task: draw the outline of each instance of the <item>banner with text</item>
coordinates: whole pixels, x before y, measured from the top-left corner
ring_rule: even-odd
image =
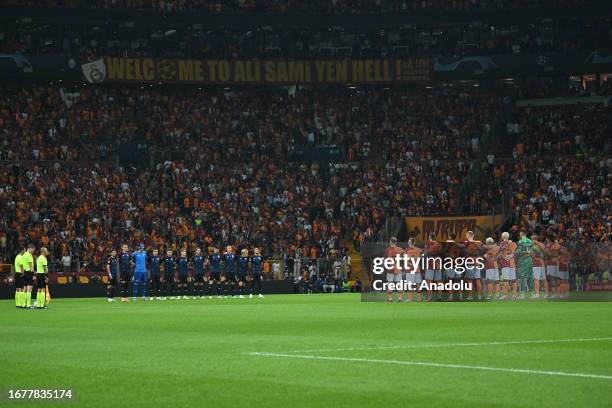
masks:
[[[417,238],[417,240],[423,241],[427,240],[430,233],[435,232],[437,241],[444,241],[448,239],[451,233],[455,233],[458,240],[465,240],[465,233],[469,230],[474,231],[476,239],[481,240],[491,235],[496,229],[500,227],[503,221],[502,215],[488,215],[486,216],[437,217],[405,217],[406,226],[408,231],[408,236]]]
[[[149,82],[211,84],[341,84],[393,83],[423,81],[430,80],[433,66],[431,58],[427,57],[400,59],[321,60],[215,60],[130,58],[105,57],[80,65],[84,79],[91,83],[110,82]]]
[[[587,283],[585,286],[585,290],[588,291],[612,291],[612,282],[598,282],[596,283]]]

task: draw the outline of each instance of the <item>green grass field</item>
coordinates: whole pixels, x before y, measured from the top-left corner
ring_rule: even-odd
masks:
[[[158,407],[230,407],[367,406],[478,407],[612,407],[612,303],[600,302],[411,303],[407,304],[361,303],[358,294],[269,296],[265,299],[189,300],[106,304],[105,299],[55,299],[48,310],[17,310],[11,301],[0,301],[0,386],[3,390],[1,406]],[[72,388],[75,402],[7,402],[7,388]]]

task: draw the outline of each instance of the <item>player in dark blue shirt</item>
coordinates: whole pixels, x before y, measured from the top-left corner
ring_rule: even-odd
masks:
[[[204,267],[205,259],[202,253],[200,248],[197,248],[195,254],[192,258],[193,269],[194,293],[194,297],[197,295],[200,299],[203,298],[204,294],[203,284],[204,280]]]
[[[163,285],[163,290],[166,295],[162,298],[165,300],[167,296],[172,296],[172,299],[174,299],[173,292],[174,294],[174,287],[176,280],[175,270],[176,266],[176,261],[173,255],[173,251],[169,249],[166,252],[166,257],[162,260],[163,266],[163,273],[162,277]]]
[[[123,244],[121,250],[119,257],[119,265],[121,288],[121,301],[124,302],[128,301],[129,285],[130,280],[131,282],[131,260],[132,258],[129,252],[127,244]]]
[[[254,297],[253,296],[254,286],[257,286],[258,297],[263,299],[262,288],[262,284],[263,260],[259,248],[254,248],[253,252],[254,254],[251,258],[250,263],[251,277],[250,294],[250,298]]]
[[[224,255],[225,272],[224,273],[224,281],[225,297],[230,296],[235,296],[236,270],[236,257],[233,251],[233,247],[229,244],[226,248],[226,252]]]
[[[241,254],[238,258],[237,265],[238,263],[238,272],[237,276],[239,296],[240,298],[244,298],[244,289],[247,278],[249,264],[248,249],[242,249]]]
[[[109,302],[115,302],[114,298],[115,288],[116,287],[119,274],[119,265],[117,257],[117,253],[115,249],[112,249],[111,253],[107,260],[107,265],[106,267],[109,280],[107,287],[107,297]]]
[[[162,299],[161,278],[161,258],[157,249],[154,249],[151,256],[149,261],[151,266],[149,266],[151,277],[152,284],[151,301],[154,295],[157,295],[157,299],[160,300]]]
[[[183,299],[188,299],[187,292],[187,285],[190,280],[189,273],[188,274],[189,259],[187,256],[187,252],[183,249],[180,254],[180,256],[177,260],[177,265],[179,281],[178,282],[179,290],[179,294],[178,298],[180,298],[181,289],[183,294]]]
[[[213,284],[216,288],[217,297],[220,298],[221,296],[221,256],[218,248],[213,248],[213,253],[209,255],[208,264],[209,262],[208,291],[209,299],[212,298]]]

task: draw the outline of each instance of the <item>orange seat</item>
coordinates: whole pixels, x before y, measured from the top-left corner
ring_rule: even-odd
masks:
[[[67,284],[68,282],[68,278],[64,276],[58,276],[57,279],[57,283],[60,284]]]
[[[90,283],[89,282],[89,277],[85,276],[79,276],[79,283],[84,284]]]

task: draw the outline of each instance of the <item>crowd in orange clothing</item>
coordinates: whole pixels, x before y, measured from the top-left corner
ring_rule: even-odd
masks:
[[[503,91],[474,88],[367,90],[328,89],[298,92],[294,97],[275,90],[207,91],[152,87],[116,88],[84,87],[62,90],[56,85],[6,86],[0,100],[0,160],[6,160],[0,167],[0,254],[8,261],[17,246],[29,241],[48,247],[56,260],[69,252],[73,258],[98,257],[124,241],[162,248],[198,244],[260,246],[268,256],[283,256],[303,247],[313,257],[321,257],[340,246],[340,239],[352,237],[358,246],[365,241],[382,241],[384,220],[390,216],[484,213],[499,209],[501,194],[511,189],[515,229],[526,227],[542,235],[553,234],[569,239],[600,240],[610,236],[609,145],[601,127],[610,108],[568,107],[564,115],[582,115],[580,125],[556,134],[550,120],[530,121],[534,113],[518,110],[503,99]],[[342,149],[342,157],[328,165],[303,162],[299,152],[306,147],[332,144]],[[150,146],[150,157],[143,163],[116,165],[116,155],[124,144],[142,140]],[[504,112],[509,110],[518,115],[520,152],[505,149],[499,140],[509,137],[499,129],[517,131]],[[551,129],[545,137],[540,137],[542,122]],[[542,151],[532,141],[542,140]],[[567,156],[547,157],[560,152]]]
[[[510,175],[512,185],[514,221],[518,228],[535,231],[544,236],[559,237],[563,240],[601,241],[609,238],[612,220],[610,196],[610,171],[612,164],[610,153],[612,146],[609,136],[612,125],[610,118],[610,108],[602,105],[529,108],[519,111],[520,135],[519,142],[513,153]]]

